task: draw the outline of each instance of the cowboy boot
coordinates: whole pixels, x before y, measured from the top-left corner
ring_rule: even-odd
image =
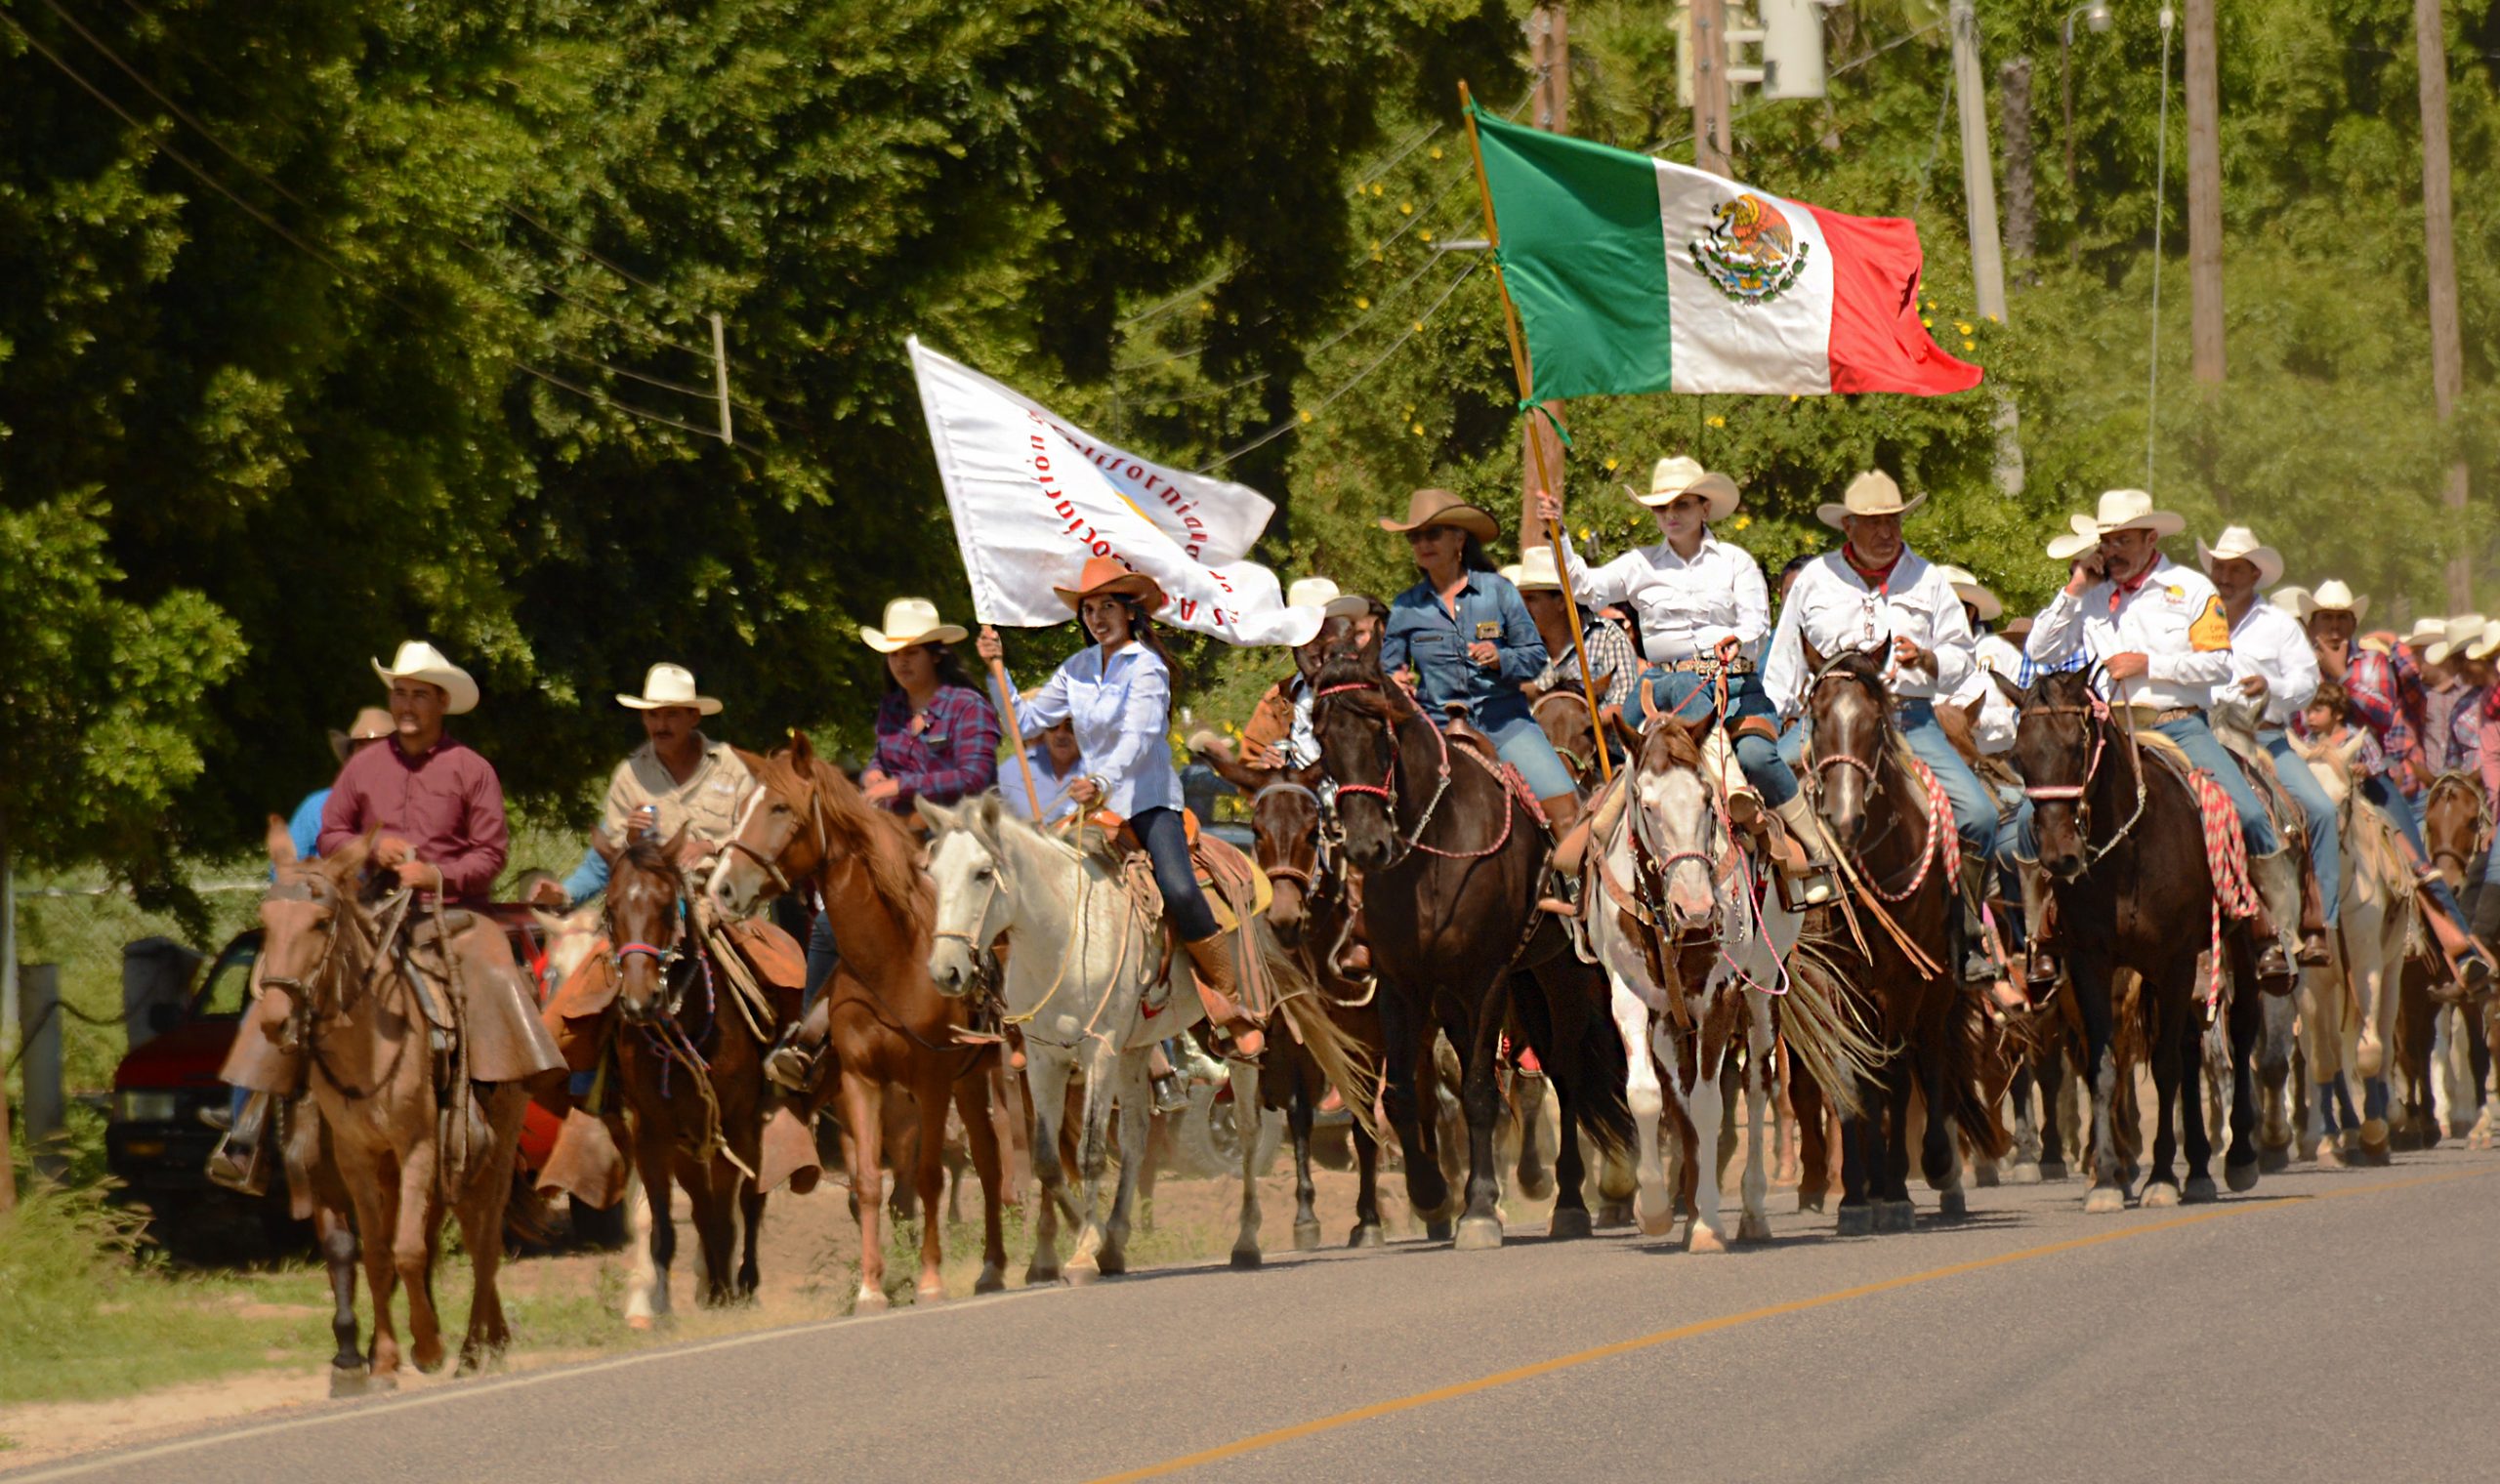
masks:
[[[1233,951],[1233,934],[1221,931],[1182,945],[1193,967],[1196,987],[1210,1022],[1222,1026],[1230,1039],[1233,1059],[1255,1061],[1264,1048],[1264,1034],[1243,1011],[1235,997],[1237,982]]]
[[[258,1197],[267,1194],[271,1149],[270,1112],[276,1094],[255,1091],[246,1101],[241,1113],[208,1159],[205,1174],[212,1182],[249,1196]]]
[[[1614,784],[1600,793],[1591,809],[1577,815],[1575,822],[1559,831],[1558,842],[1549,865],[1556,876],[1575,882],[1581,874],[1589,841],[1605,836],[1622,814],[1629,793],[1629,784],[1619,773]],[[1539,900],[1540,909],[1564,915],[1577,915],[1577,906],[1567,899],[1549,896]],[[1368,952],[1363,949],[1364,967],[1368,968]],[[1359,977],[1360,969],[1347,976]]]
[[[1820,838],[1811,804],[1801,792],[1773,809],[1785,833],[1773,849],[1774,858],[1787,879],[1804,884],[1797,900],[1808,906],[1819,906],[1834,900],[1835,894],[1828,867],[1814,860],[1806,847],[1806,841]],[[1749,789],[1730,791],[1729,807],[1730,820],[1740,822],[1738,802],[1752,799],[1759,819],[1760,799]]]
[[[2303,968],[2321,968],[2331,964],[2332,956],[2327,945],[2327,930],[2323,916],[2321,888],[2312,865],[2304,857],[2301,869],[2301,941],[2295,961]]]
[[[796,1025],[786,1029],[764,1060],[764,1069],[771,1082],[793,1092],[806,1093],[812,1088],[816,1070],[829,1034],[829,995],[820,995]]]
[[[1155,1112],[1175,1113],[1188,1105],[1188,1094],[1162,1042],[1157,1042],[1149,1047],[1149,1079]]]
[[[2493,953],[2478,936],[2471,935],[2424,893],[2416,897],[2423,921],[2430,929],[2454,986],[2468,1002],[2487,993],[2493,981]]]
[[[1539,909],[1564,916],[1576,916],[1578,869],[1588,835],[1580,800],[1573,792],[1539,800],[1558,845],[1548,860],[1549,891],[1538,899]],[[1564,855],[1565,846],[1571,850],[1566,863]]]
[[[2031,927],[2024,969],[2026,994],[2035,1005],[2043,1003],[2054,990],[2061,973],[2060,925],[2054,893],[2045,888],[2037,870],[2021,873],[2026,917]]]
[[[2297,981],[2297,972],[2281,948],[2279,934],[2262,896],[2257,896],[2252,914],[2242,922],[2251,936],[2254,953],[2254,970],[2265,992],[2280,995],[2290,994]],[[2278,988],[2265,988],[2270,985],[2283,986]]]

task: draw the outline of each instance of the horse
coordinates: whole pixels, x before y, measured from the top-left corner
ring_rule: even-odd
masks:
[[[2490,1010],[2479,1014],[2474,1007],[2446,1005],[2432,999],[2416,973],[2407,973],[2406,1004],[2447,1030],[2447,1049],[2437,1064],[2447,1091],[2448,1132],[2469,1138],[2475,1148],[2487,1145],[2494,1103],[2499,1100],[2492,1049],[2479,1023]],[[2490,801],[2479,777],[2472,772],[2450,771],[2434,780],[2424,803],[2424,834],[2432,862],[2461,898],[2474,888],[2475,870],[2492,844]],[[2424,1057],[2421,1072],[2427,1092],[2430,1057]],[[2425,1025],[2419,1039],[2429,1043],[2433,1030]],[[2435,1122],[2426,1133],[2435,1141],[2438,1131]]]
[[[841,1102],[842,1142],[862,1247],[854,1313],[886,1309],[881,1158],[884,1099],[889,1088],[908,1089],[920,1114],[916,1165],[912,1175],[922,1219],[916,1303],[943,1302],[941,1207],[946,1111],[950,1101],[960,1114],[983,1195],[983,1260],[975,1293],[1003,1290],[1006,1260],[1001,1211],[1001,1159],[996,1128],[989,1116],[987,1067],[997,1059],[993,1043],[956,1039],[971,1026],[966,1006],[932,983],[928,967],[937,893],[919,864],[919,845],[899,816],[867,804],[846,774],[814,754],[806,735],[794,732],[788,744],[764,757],[742,754],[758,784],[708,887],[718,911],[734,919],[812,877],[821,907],[839,926],[840,962],[820,991],[829,1053],[817,1087]]]
[[[311,1087],[339,1177],[353,1206],[373,1308],[372,1346],[361,1362],[367,1385],[396,1390],[400,1354],[392,1312],[395,1288],[406,1284],[412,1359],[422,1373],[439,1369],[445,1353],[431,1287],[447,1206],[472,1260],[472,1305],[457,1363],[459,1371],[479,1370],[511,1342],[497,1286],[506,1207],[526,1093],[521,1081],[472,1082],[466,1045],[451,1043],[452,1066],[443,1068],[426,1000],[435,992],[415,983],[405,958],[386,955],[391,924],[401,913],[432,913],[411,894],[390,896],[376,914],[358,892],[375,832],[316,861],[299,862],[283,823],[271,821],[268,844],[275,877],[260,910],[265,933],[258,969],[262,985],[289,993],[309,1054]],[[343,1347],[333,1363],[332,1394],[355,1391],[354,1317],[345,1293],[334,1327]],[[334,1265],[357,1241],[325,1221],[322,1249]],[[455,925],[445,913],[432,923],[445,958],[458,954]]]
[[[646,834],[621,846],[597,834],[593,845],[611,869],[603,914],[620,1021],[614,1045],[625,1102],[633,1114],[633,1158],[647,1204],[647,1264],[637,1263],[635,1291],[628,1296],[628,1322],[646,1322],[669,1311],[669,1274],[676,1247],[671,1183],[687,1192],[700,1250],[699,1303],[711,1307],[752,1298],[759,1282],[758,1250],[767,1195],[757,1182],[768,1088],[761,1063],[778,1015],[752,1003],[697,930],[679,856],[684,829],[664,845]],[[744,1247],[731,1263],[742,1219]]]
[[[1561,1131],[1552,1234],[1561,1238],[1591,1234],[1577,1133],[1585,1128],[1608,1154],[1627,1151],[1635,1137],[1621,1048],[1611,1029],[1604,977],[1575,958],[1560,920],[1538,910],[1537,897],[1548,850],[1535,801],[1479,740],[1446,735],[1379,666],[1377,637],[1367,644],[1334,643],[1314,679],[1313,723],[1326,775],[1335,781],[1348,859],[1361,872],[1386,1057],[1386,1111],[1401,1141],[1410,1203],[1436,1240],[1453,1236],[1460,1251],[1501,1245],[1493,1133],[1502,1105],[1497,1067],[1500,1035],[1514,1018],[1526,1045],[1536,1051],[1557,1094]],[[1463,1213],[1428,1148],[1419,1080],[1437,1021],[1464,1065],[1462,1092],[1470,1137]]]
[[[1946,1218],[1968,1213],[1956,1129],[1982,1160],[1994,1161],[2010,1144],[1977,1083],[1990,1033],[1983,1002],[1959,982],[1964,948],[1959,921],[1959,846],[1948,801],[1935,778],[1908,751],[1894,723],[1879,651],[1844,652],[1825,661],[1808,651],[1812,674],[1805,692],[1812,742],[1808,785],[1846,889],[1830,912],[1848,930],[1829,934],[1827,950],[1846,962],[1884,1050],[1868,1071],[1855,1117],[1843,1110],[1842,1197],[1836,1227],[1843,1235],[1910,1230],[1915,1213],[1906,1187],[1911,1096],[1919,1092],[1927,1108],[1920,1168]]]
[[[2187,1181],[2183,1187],[2174,1170],[2183,1091],[2193,1093],[2188,1074],[2202,1064],[2196,1002],[2199,956],[2218,934],[2226,939],[2235,992],[2216,1010],[2226,1015],[2231,1091],[2225,1180],[2234,1193],[2253,1188],[2259,1176],[2254,1088],[2250,1067],[2262,1017],[2247,932],[2221,934],[2217,890],[2207,859],[2203,810],[2186,776],[2154,758],[2093,689],[2097,671],[2071,670],[2045,674],[2025,688],[1996,678],[2020,705],[2014,754],[2032,803],[2039,860],[2064,946],[2064,966],[2084,1025],[2083,1076],[2091,1096],[2093,1179],[2083,1207],[2088,1214],[2118,1213],[2128,1200],[2113,1117],[2120,1093],[2112,974],[2130,969],[2141,977],[2138,1006],[2159,1107],[2151,1169],[2140,1199],[2146,1208],[2216,1199],[2208,1165],[2212,1145],[2199,1098],[2186,1098]]]
[[[1681,721],[1662,715],[1644,733],[1630,775],[1616,786],[1630,790],[1621,815],[1594,844],[1589,875],[1597,885],[1583,893],[1592,948],[1610,980],[1612,1014],[1627,1059],[1627,1098],[1639,1139],[1634,1218],[1646,1236],[1671,1231],[1676,1206],[1660,1159],[1659,1125],[1672,1091],[1685,1175],[1693,1182],[1686,1248],[1696,1254],[1725,1252],[1729,1238],[1721,1211],[1722,1078],[1735,1067],[1746,1103],[1746,1162],[1735,1241],[1768,1240],[1765,1113],[1773,1090],[1775,1006],[1789,1010],[1785,1029],[1793,1058],[1822,1064],[1827,1082],[1839,1087],[1875,1052],[1811,986],[1784,983],[1783,960],[1796,951],[1802,920],[1766,890],[1728,824],[1720,784],[1706,779],[1703,745]]]
[[[2390,1152],[2388,1066],[2396,1032],[2398,1003],[2410,946],[2417,939],[2414,877],[2396,828],[2380,809],[2362,798],[2353,763],[2364,739],[2357,735],[2342,749],[2322,743],[2302,748],[2302,755],[2336,806],[2344,845],[2338,930],[2342,973],[2313,968],[2303,974],[2302,1017],[2309,1074],[2323,1130],[2318,1158],[2325,1165],[2342,1163],[2334,1138],[2339,1108],[2350,1113],[2350,1098],[2336,1084],[2348,1072],[2363,1079],[2362,1101],[2354,1150],[2364,1164],[2388,1164]]]
[[[1619,718],[1609,718],[1609,724],[1602,728],[1583,690],[1575,686],[1556,686],[1534,696],[1530,712],[1545,736],[1571,771],[1582,792],[1594,792],[1604,780],[1605,768],[1599,759],[1600,749],[1609,741],[1627,742],[1627,728]],[[1602,688],[1606,678],[1600,675],[1596,681]]]
[[[1204,1017],[1200,998],[1185,988],[1189,970],[1171,962],[1162,928],[1125,885],[1125,864],[1097,837],[1094,848],[1082,848],[1015,816],[993,793],[949,809],[920,800],[919,812],[933,829],[929,867],[938,898],[927,969],[940,993],[963,997],[982,982],[979,957],[1003,935],[1011,947],[999,992],[1007,1024],[1021,1027],[1035,1125],[1032,1159],[1042,1193],[1027,1284],[1064,1279],[1074,1286],[1125,1272],[1135,1197],[1149,1139],[1148,1053],[1156,1042],[1188,1031]],[[1312,986],[1261,917],[1239,925],[1259,973],[1274,986],[1286,1023],[1357,1110],[1368,1108],[1370,1080],[1358,1070],[1351,1045],[1310,1001]],[[1062,1267],[1056,1248],[1065,1178],[1061,1138],[1071,1079],[1082,1072],[1076,1164],[1083,1184],[1074,1248]],[[1261,1265],[1255,1136],[1241,1139],[1242,1196],[1230,1265],[1243,1270]],[[1256,1109],[1258,1069],[1239,1061],[1229,1064],[1236,1110]],[[1120,1115],[1118,1182],[1109,1202],[1103,1200],[1114,1106]]]

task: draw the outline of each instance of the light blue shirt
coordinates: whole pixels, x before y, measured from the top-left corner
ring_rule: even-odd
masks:
[[[1040,813],[1036,815],[1021,768],[1011,762],[1000,766],[998,789],[1011,812],[1024,819],[1051,823],[1072,814],[1077,806],[1066,795],[1067,787],[1085,774],[1083,759],[1064,772],[1054,771],[1048,747],[1035,745],[1027,749],[1033,785],[1040,798]]]
[[[1019,722],[1028,740],[1062,720],[1071,720],[1080,748],[1084,774],[1100,777],[1107,787],[1104,806],[1126,818],[1155,807],[1182,808],[1183,794],[1166,736],[1171,700],[1170,677],[1160,658],[1142,644],[1132,642],[1104,663],[1101,645],[1090,645],[1069,658],[1018,713]]]

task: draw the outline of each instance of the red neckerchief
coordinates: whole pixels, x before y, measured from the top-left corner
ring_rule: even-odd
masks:
[[[2155,564],[2148,561],[2145,568],[2131,580],[2122,581],[2111,579],[2111,591],[2109,600],[2109,610],[2113,617],[2117,614],[2124,600],[2142,589],[2149,579]]]
[[[1850,567],[1879,596],[1888,597],[1890,577],[1897,570],[1904,548],[1897,550],[1892,559],[1879,567],[1871,567],[1862,562],[1853,546],[1845,543],[1842,555]]]

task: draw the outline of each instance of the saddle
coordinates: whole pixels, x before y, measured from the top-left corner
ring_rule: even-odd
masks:
[[[565,1065],[539,1016],[537,1004],[500,925],[464,910],[446,908],[438,913],[412,902],[396,937],[383,950],[409,973],[425,1015],[445,1051],[465,1043],[466,1076],[470,1081],[487,1084],[527,1082]]]
[[[2258,797],[2276,837],[2288,846],[2305,850],[2308,833],[2306,813],[2291,797],[2270,753],[2244,745],[2238,733],[2215,733],[2237,763]]]
[[[619,978],[607,938],[601,936],[539,1011],[540,1022],[553,1039],[569,1072],[589,1072],[597,1066],[604,1040],[605,1017],[619,988]],[[770,1001],[776,1020],[783,1025],[796,1019],[805,995],[805,954],[798,942],[775,925],[759,917],[735,921],[710,934],[710,945],[717,950],[727,945]]]
[[[1222,932],[1232,933],[1269,909],[1272,901],[1272,884],[1255,862],[1222,838],[1201,833],[1195,813],[1183,809],[1194,873]],[[1158,980],[1166,977],[1178,942],[1164,919],[1164,902],[1147,854],[1123,817],[1100,809],[1086,820],[1092,829],[1081,847],[1104,867],[1128,894],[1142,919],[1159,929],[1161,965]],[[1251,1018],[1263,1020],[1275,1009],[1271,987],[1256,968],[1256,954],[1249,954],[1238,977],[1238,1000]],[[1162,1002],[1151,1002],[1155,1012]]]

